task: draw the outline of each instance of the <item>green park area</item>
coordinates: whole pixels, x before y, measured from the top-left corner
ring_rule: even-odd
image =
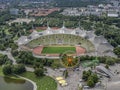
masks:
[[[27,78],[33,81],[37,84],[37,90],[57,90],[57,84],[54,79],[50,78],[52,77],[45,76],[41,77],[37,77],[33,74],[35,73],[29,72],[25,72],[27,73],[22,74],[22,76]]]
[[[76,49],[75,47],[61,47],[57,46],[59,47],[56,47],[52,46],[54,47],[51,46],[49,47],[44,47],[42,53],[43,54],[58,54],[63,53],[67,51],[74,51],[75,53]]]

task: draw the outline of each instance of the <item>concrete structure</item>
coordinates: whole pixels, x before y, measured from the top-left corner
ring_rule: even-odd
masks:
[[[119,17],[119,14],[117,12],[113,11],[110,12],[110,10],[107,15],[109,17]]]
[[[62,14],[68,16],[66,15],[71,16],[78,16],[85,15],[83,16],[94,15],[98,16],[105,15],[105,14],[109,17],[119,17],[120,15],[120,1],[119,1],[115,0],[117,1],[112,1],[113,4],[106,4],[108,5],[101,4],[97,6],[89,5],[88,6],[83,8],[84,7],[80,8],[66,8],[62,13]]]
[[[35,19],[33,18],[18,18],[12,21],[7,22],[9,23],[10,26],[12,23],[21,23],[26,22],[27,24],[31,22],[32,20],[34,23]]]
[[[96,72],[107,77],[112,77],[114,75],[110,72],[111,71],[102,66],[96,66]]]
[[[41,38],[47,37],[46,42],[48,42],[52,39],[49,40],[49,36],[51,35],[67,35],[67,34],[69,35],[78,36],[85,39],[85,38],[93,44],[95,48],[95,52],[90,52],[85,54],[90,55],[96,55],[96,51],[97,53],[97,55],[100,56],[109,56],[116,57],[116,56],[113,52],[113,48],[107,41],[103,36],[96,36],[94,33],[94,31],[86,31],[79,28],[71,29],[67,29],[63,24],[63,27],[56,30],[53,29],[48,26],[49,27],[45,30],[41,32],[38,32],[34,30],[29,36],[22,36],[16,41],[19,46],[28,44],[30,42],[33,40],[40,38],[43,39]],[[84,46],[89,49],[91,48],[89,46],[88,48],[85,44]],[[62,39],[64,38],[62,37],[58,37]],[[44,41],[44,40],[45,39],[41,40]],[[55,42],[58,43],[58,42],[59,41]],[[57,36],[53,36],[55,37]],[[69,44],[68,42],[67,44]]]

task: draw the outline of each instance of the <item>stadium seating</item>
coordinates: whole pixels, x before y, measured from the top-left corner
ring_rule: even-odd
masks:
[[[79,36],[68,34],[51,34],[53,35],[48,35],[42,36],[34,40],[33,40],[26,45],[30,47],[30,48],[34,48],[40,45],[57,45],[55,44],[60,45],[62,45],[60,44],[65,45],[80,45],[85,48],[86,48],[87,51],[93,51],[94,49],[94,45],[88,40]]]

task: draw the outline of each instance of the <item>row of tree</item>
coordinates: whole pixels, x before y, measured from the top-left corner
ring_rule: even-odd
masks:
[[[32,53],[31,52],[21,51],[17,52],[19,51],[13,51],[12,53],[14,57],[16,57],[18,65],[19,64],[32,65],[33,65],[34,68],[38,67],[37,68],[45,66],[50,66],[48,67],[56,68],[60,67],[60,64],[56,61],[58,60],[50,60],[45,58],[43,59],[34,57]]]
[[[0,53],[0,65],[8,64],[12,64],[12,61],[6,56],[8,55],[1,55]]]
[[[4,65],[3,70],[3,74],[6,75],[17,74],[21,74],[25,72],[26,71],[25,66],[21,64],[17,65],[13,65],[7,64],[8,65]]]
[[[109,65],[114,65],[116,63],[120,63],[120,59],[118,58],[116,58],[105,56],[98,57],[94,56],[90,56],[86,55],[87,56],[82,56],[80,57],[80,61],[83,61],[88,60],[86,61],[90,60],[90,61],[94,60],[98,60],[100,62],[98,63],[103,63]]]

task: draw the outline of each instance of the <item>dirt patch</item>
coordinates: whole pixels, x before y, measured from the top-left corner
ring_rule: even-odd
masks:
[[[39,8],[38,9],[34,9],[32,13],[29,15],[34,16],[47,16],[47,15],[52,13],[53,12],[61,10],[58,8],[47,9],[41,8],[43,9]]]
[[[42,53],[43,47],[44,46],[39,46],[35,48],[34,47],[33,52],[34,54],[39,55]]]
[[[87,49],[85,49],[80,46],[76,46],[76,51],[77,55],[85,54],[86,50]]]

